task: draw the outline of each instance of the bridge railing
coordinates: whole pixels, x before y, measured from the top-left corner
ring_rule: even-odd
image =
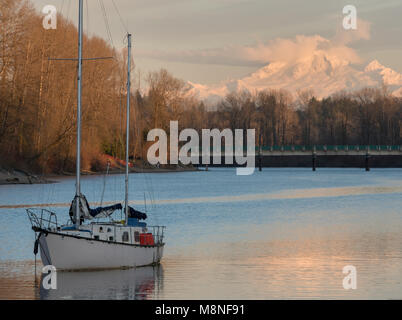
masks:
[[[398,145],[337,145],[288,145],[286,146],[262,146],[261,149],[263,151],[272,151],[270,152],[279,151],[291,151],[306,152],[311,151],[309,152],[316,151],[370,151],[402,151],[402,146]],[[261,148],[257,145],[256,149],[257,153]]]
[[[324,151],[370,151],[398,151],[402,152],[402,145],[282,145],[274,145],[272,146],[256,146],[255,149],[256,154],[258,154],[259,150],[269,152],[290,152],[294,151],[299,152],[303,152]],[[199,157],[203,155],[201,146],[198,150]],[[225,153],[225,145],[223,144],[221,148],[221,153]],[[210,155],[211,155],[215,152],[211,146]],[[244,147],[242,151],[247,152],[247,147]]]

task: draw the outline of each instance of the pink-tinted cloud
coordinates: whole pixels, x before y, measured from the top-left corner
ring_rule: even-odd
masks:
[[[188,63],[205,64],[233,65],[238,66],[254,66],[259,67],[272,62],[285,62],[289,64],[297,63],[317,53],[323,53],[333,60],[338,60],[340,64],[352,64],[361,62],[357,52],[349,46],[353,42],[362,39],[370,39],[370,24],[363,20],[358,20],[358,30],[338,30],[333,39],[327,39],[319,35],[314,35],[308,36],[302,35],[298,35],[290,39],[278,38],[265,42],[260,42],[250,46],[227,46],[220,48],[197,50],[190,50],[173,52],[155,51],[150,52],[138,50],[135,54],[139,56],[169,61],[184,62]]]

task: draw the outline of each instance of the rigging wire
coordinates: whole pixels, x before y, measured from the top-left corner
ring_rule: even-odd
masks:
[[[88,0],[85,0],[86,8],[86,24],[87,24],[86,28],[86,32],[88,36],[89,38],[90,36],[90,30],[89,26],[90,24],[89,17],[89,13]]]
[[[100,5],[104,20],[106,28],[106,31],[109,38],[110,43],[114,51],[115,46],[114,45],[111,31],[107,15],[103,0],[98,0],[98,1]]]
[[[124,121],[123,116],[124,112],[123,103],[123,84],[122,87],[120,91],[120,102],[119,111],[120,123],[119,142],[118,150],[119,158],[122,159],[123,155],[122,156],[123,142],[124,138],[123,129],[123,123]]]
[[[97,0],[100,6],[104,21],[106,29],[107,36],[113,49],[113,53],[115,56],[115,47],[111,30],[108,17],[103,0]],[[152,178],[146,173],[142,170],[142,174],[144,178],[145,184],[150,201],[151,205],[151,209],[155,209],[155,197],[154,190],[152,182]],[[125,31],[125,35],[123,39],[123,43],[126,43],[128,31],[127,25],[126,25],[114,0],[112,0],[112,4],[119,18],[121,25]],[[121,92],[120,97],[119,116],[121,121],[120,122],[120,136],[122,136],[123,127],[122,123],[123,119],[122,93]],[[144,192],[144,204],[147,211],[147,208],[146,199],[146,195]],[[135,66],[133,63],[132,70]],[[120,150],[118,150],[121,158]]]
[[[152,182],[152,178],[150,176],[152,173],[147,174],[144,169],[144,168],[141,169],[144,180],[144,182],[146,186],[146,190],[148,194],[151,204],[151,210],[155,209],[155,201],[154,190]]]
[[[101,205],[102,207],[104,196],[106,185],[106,179],[109,173],[110,166],[110,162],[108,159],[106,173],[104,176],[103,183],[102,195],[101,193],[100,207]]]
[[[66,0],[62,0],[62,2],[60,8],[60,16],[64,16],[63,15],[64,1]]]
[[[122,25],[124,30],[126,34],[128,33],[128,29],[126,24],[125,24],[119,11],[117,6],[116,5],[114,0],[112,0],[112,3],[119,17],[121,24]]]
[[[67,21],[69,21],[70,10],[71,6],[71,0],[68,0],[67,11]]]

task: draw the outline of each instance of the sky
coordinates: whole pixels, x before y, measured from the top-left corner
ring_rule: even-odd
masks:
[[[117,49],[124,48],[125,27],[133,36],[133,51],[137,74],[144,78],[148,72],[165,68],[175,76],[184,80],[207,85],[216,84],[226,80],[242,78],[269,63],[274,54],[292,56],[293,52],[297,53],[305,48],[308,41],[319,36],[334,43],[339,41],[358,57],[352,59],[353,63],[364,64],[376,59],[384,65],[402,73],[402,0],[274,0],[105,0],[84,0],[84,28],[90,35],[97,34],[110,43],[100,4],[103,1],[106,10],[112,36],[112,43]],[[46,5],[54,5],[61,14],[76,22],[78,0],[32,0],[35,6],[39,11]],[[358,29],[347,33],[342,27],[344,5],[353,4],[357,9]],[[282,44],[303,42],[300,46]],[[277,50],[278,44],[282,45],[282,50]],[[118,7],[119,13],[115,10],[114,4]]]

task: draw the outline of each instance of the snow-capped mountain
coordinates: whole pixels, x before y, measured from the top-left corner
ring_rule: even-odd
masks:
[[[376,60],[369,63],[365,68],[342,59],[335,55],[330,55],[326,52],[322,51],[318,51],[310,56],[291,63],[279,61],[273,62],[251,74],[241,79],[228,81],[215,86],[208,86],[199,84],[189,83],[192,92],[201,99],[211,103],[216,102],[230,92],[246,89],[253,93],[255,90],[270,89],[286,89],[295,95],[298,90],[304,90],[308,89],[312,90],[316,97],[322,98],[343,90],[348,92],[357,90],[366,87],[379,87],[386,85],[393,94],[397,96],[402,96],[402,74],[395,71],[382,65]]]

